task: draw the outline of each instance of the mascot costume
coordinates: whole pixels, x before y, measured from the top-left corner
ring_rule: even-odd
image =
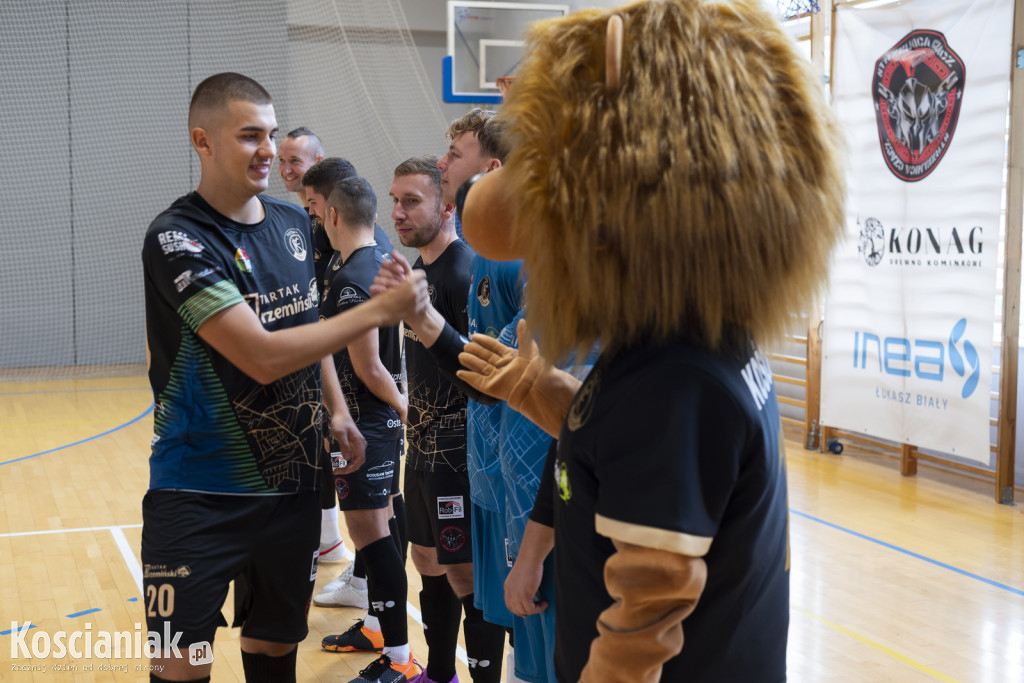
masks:
[[[521,324],[518,352],[477,334],[461,356],[461,379],[513,405],[559,439],[550,461],[548,499],[536,502],[553,507],[556,601],[555,669],[561,682],[698,681],[784,682],[789,605],[788,521],[784,453],[771,369],[759,349],[781,338],[794,312],[805,310],[818,295],[843,224],[842,138],[811,67],[758,0],[662,0],[588,11],[533,25],[524,62],[499,114],[508,122],[512,150],[505,167],[478,179],[465,197],[463,233],[483,257],[498,259],[525,258],[528,332]],[[550,365],[574,351],[589,349],[596,341],[601,356],[582,385]]]

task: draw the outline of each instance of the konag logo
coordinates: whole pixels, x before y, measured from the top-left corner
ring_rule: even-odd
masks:
[[[980,361],[976,348],[964,335],[967,324],[966,319],[962,318],[954,324],[947,341],[935,340],[911,339],[903,337],[886,337],[882,339],[875,333],[855,331],[853,360],[855,369],[875,370],[875,362],[869,363],[869,356],[877,360],[877,371],[894,376],[915,377],[925,380],[940,382],[944,380],[947,353],[949,357],[949,364],[957,376],[966,378],[960,396],[965,399],[971,396],[977,388],[980,376]]]
[[[965,69],[963,61],[949,46],[942,32],[921,29],[910,32],[876,61],[872,84],[872,94],[883,156],[891,172],[903,181],[912,182],[925,178],[934,170],[948,149],[955,131],[965,86]]]

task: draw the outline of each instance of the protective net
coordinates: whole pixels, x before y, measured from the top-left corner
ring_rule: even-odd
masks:
[[[198,184],[200,168],[187,138],[186,115],[191,91],[206,76],[223,71],[238,71],[259,80],[273,96],[281,132],[305,125],[322,137],[328,155],[348,157],[377,190],[384,219],[393,168],[406,157],[443,150],[447,122],[413,41],[399,0],[167,0],[159,3],[130,0],[4,0],[0,19],[0,141],[9,161],[0,171],[0,251],[5,261],[0,273],[0,378],[43,378],[139,371],[145,361],[144,310],[140,254],[143,234],[155,215]],[[292,202],[274,164],[269,194]]]
[[[783,19],[791,19],[820,12],[820,8],[818,0],[775,0],[776,7],[779,14]]]

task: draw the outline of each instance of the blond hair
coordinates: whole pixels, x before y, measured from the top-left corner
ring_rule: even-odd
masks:
[[[606,348],[685,335],[717,349],[726,326],[745,327],[759,344],[780,338],[791,312],[801,310],[816,293],[826,274],[832,249],[842,231],[844,190],[840,160],[841,135],[815,76],[776,20],[752,0],[667,0],[632,3],[612,10],[589,10],[534,25],[517,81],[501,111],[509,126],[510,152],[506,170],[518,209],[511,235],[523,248],[530,279],[527,295],[530,324],[539,332],[542,353],[553,360],[598,341]],[[612,13],[623,17],[624,35],[620,85],[615,92],[605,91],[605,29]]]

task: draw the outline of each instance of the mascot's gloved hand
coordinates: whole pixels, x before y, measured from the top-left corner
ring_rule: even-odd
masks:
[[[511,407],[525,416],[552,436],[557,437],[570,405],[581,384],[575,377],[550,365],[539,353],[536,344],[529,332],[524,319],[517,326],[519,350],[513,349],[486,335],[474,334],[471,341],[459,356],[459,362],[466,370],[456,372],[458,378],[479,391],[508,402]]]

